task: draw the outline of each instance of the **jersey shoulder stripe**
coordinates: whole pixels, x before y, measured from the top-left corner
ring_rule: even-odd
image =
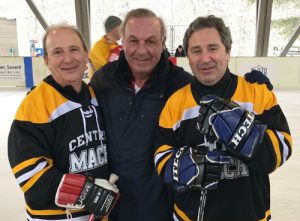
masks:
[[[199,113],[199,107],[194,98],[191,92],[191,84],[188,84],[174,93],[168,100],[161,114],[159,125],[160,126],[164,128],[169,128],[175,130],[180,127],[180,123],[184,120],[185,120],[197,117]]]
[[[43,82],[27,95],[21,104],[16,114],[15,119],[21,121],[28,121],[34,123],[48,123],[69,112],[75,109],[82,107],[83,106],[79,103],[69,100],[65,97],[52,86],[47,83],[43,81]],[[90,86],[89,89],[91,96],[91,103],[95,106],[99,106],[94,92]],[[33,109],[35,112],[28,111]]]
[[[257,83],[250,83],[246,81],[244,77],[238,76],[238,82],[236,90],[232,98],[231,99],[238,103],[241,106],[249,111],[258,115],[262,114],[265,110],[269,110],[275,106],[278,105],[276,97],[273,92],[267,89],[266,85],[262,85]]]
[[[21,121],[28,121],[34,123],[48,123],[51,119],[51,114],[57,115],[57,109],[62,106],[69,101],[60,94],[57,90],[47,83],[43,81],[43,82],[27,95],[22,102],[17,111],[15,119]],[[33,112],[29,110],[36,110]]]

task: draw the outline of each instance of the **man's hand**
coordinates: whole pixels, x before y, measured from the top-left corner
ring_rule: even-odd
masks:
[[[261,72],[257,70],[252,70],[252,71],[245,74],[244,76],[247,81],[251,83],[256,83],[256,82],[260,84],[266,84],[267,88],[271,91],[273,88],[273,86],[269,79],[266,75]]]
[[[243,160],[251,160],[254,154],[257,146],[261,141],[266,128],[266,126],[255,121],[255,115],[239,106],[238,104],[230,100],[217,97],[212,95],[204,96],[200,102],[200,106],[199,115],[197,119],[197,126],[199,131],[203,134],[207,136],[209,141],[218,141],[224,144],[227,150],[235,156]]]
[[[118,188],[114,184],[115,180],[111,183],[104,179],[95,179],[89,176],[78,174],[64,174],[61,181],[56,193],[55,201],[56,205],[70,209],[81,209],[83,208],[91,213],[96,217],[104,217],[110,213],[119,197],[119,192]]]
[[[230,158],[221,152],[213,151],[207,151],[206,147],[199,146],[195,147],[189,147],[185,146],[180,148],[175,152],[172,155],[170,159],[167,164],[165,171],[165,182],[170,185],[172,185],[175,191],[182,192],[186,190],[191,188],[206,189],[215,189],[221,177],[222,164],[229,163]]]

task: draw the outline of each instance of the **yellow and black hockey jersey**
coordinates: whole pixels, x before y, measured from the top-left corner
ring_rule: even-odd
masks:
[[[292,150],[292,141],[287,121],[273,93],[267,89],[266,85],[252,84],[248,82],[242,77],[233,74],[227,71],[220,81],[214,86],[206,86],[194,79],[192,83],[182,88],[173,94],[167,102],[161,114],[159,124],[156,142],[155,165],[159,174],[163,179],[166,164],[175,150],[184,145],[190,146],[203,145],[212,148],[221,148],[216,144],[208,143],[200,133],[196,130],[196,119],[199,113],[199,107],[198,103],[204,95],[212,94],[225,98],[230,98],[244,108],[256,115],[256,119],[262,123],[268,125],[262,142],[258,147],[255,155],[252,161],[248,162],[244,162],[231,156],[230,164],[223,165],[222,177],[217,189],[208,191],[204,215],[204,221],[221,221],[225,220],[236,221],[256,221],[261,220],[266,221],[270,219],[270,187],[268,174],[283,164],[290,157]],[[183,193],[174,192],[174,211],[173,216],[174,220],[196,220],[199,206],[200,191],[194,190],[189,190]]]
[[[70,86],[62,87],[53,80],[52,76],[48,76],[44,81],[27,95],[19,107],[11,127],[8,140],[8,154],[11,167],[18,183],[24,193],[26,204],[26,214],[28,220],[67,220],[67,213],[71,212],[72,220],[83,221],[88,219],[89,215],[85,210],[68,211],[55,205],[55,195],[62,176],[66,173],[88,173],[97,178],[108,178],[107,152],[105,131],[103,127],[102,114],[92,89],[83,83],[80,93],[76,93]]]

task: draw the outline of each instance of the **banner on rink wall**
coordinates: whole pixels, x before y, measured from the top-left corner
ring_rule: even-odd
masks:
[[[0,86],[25,86],[25,72],[24,61],[23,57],[0,57]]]
[[[48,71],[45,65],[42,57],[0,57],[0,86],[9,86],[26,87],[30,88],[35,85],[41,82],[47,75]]]

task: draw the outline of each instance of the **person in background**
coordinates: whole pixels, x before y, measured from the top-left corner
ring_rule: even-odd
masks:
[[[92,65],[93,70],[91,76],[89,77],[92,77],[93,73],[99,69],[105,64],[114,60],[117,60],[121,50],[122,50],[122,46],[118,44],[118,42],[117,41],[121,39],[120,28],[122,21],[119,17],[115,16],[109,16],[105,21],[104,25],[106,34],[103,36],[94,44],[89,53],[89,58]]]
[[[186,55],[185,51],[182,46],[183,45],[179,45],[175,52],[175,57],[185,57]]]
[[[165,52],[167,55],[167,57],[171,57],[171,53],[169,51],[167,47],[165,48]]]
[[[118,60],[107,64],[97,71],[90,82],[103,109],[109,147],[109,160],[112,171],[120,177],[117,184],[121,194],[120,199],[109,217],[109,221],[163,221],[172,220],[172,205],[170,199],[169,192],[158,177],[153,164],[155,130],[156,130],[160,113],[166,101],[172,93],[192,81],[192,75],[172,63],[165,52],[166,28],[163,20],[152,11],[144,8],[130,10],[126,15],[121,29],[123,50]],[[255,77],[260,79],[261,75],[248,75],[253,81]]]
[[[109,181],[106,132],[103,126],[102,112],[97,101],[93,90],[82,81],[82,79],[88,58],[88,51],[81,34],[75,27],[64,24],[59,24],[51,27],[47,30],[43,38],[44,58],[45,63],[51,73],[25,97],[18,109],[10,130],[8,141],[8,156],[12,171],[24,194],[26,205],[26,212],[27,220],[63,220],[72,219],[80,221],[92,220],[96,218],[102,218],[108,215],[119,197],[118,188],[113,184],[117,177],[113,174]]]
[[[160,116],[155,145],[156,149],[154,160],[158,173],[173,192],[173,220],[238,221],[271,220],[270,205],[270,187],[269,174],[284,164],[290,157],[292,153],[292,140],[288,123],[277,101],[275,94],[270,91],[266,84],[248,83],[244,77],[231,73],[228,67],[232,42],[230,30],[224,23],[222,19],[212,15],[205,17],[198,17],[190,25],[186,31],[183,42],[194,78],[191,83],[175,92],[167,101]]]

